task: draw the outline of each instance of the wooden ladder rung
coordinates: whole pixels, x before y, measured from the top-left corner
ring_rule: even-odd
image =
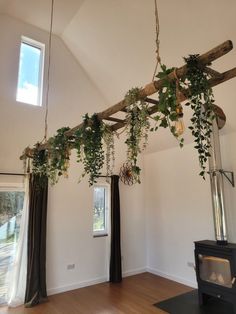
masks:
[[[112,117],[108,117],[103,120],[105,120],[119,123],[124,123],[125,121],[124,120]]]

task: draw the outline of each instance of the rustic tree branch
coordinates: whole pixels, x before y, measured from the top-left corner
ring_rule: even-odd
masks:
[[[211,65],[211,62],[228,53],[233,47],[233,43],[229,40],[203,54],[199,56],[199,60],[203,66]],[[124,99],[116,104],[97,114],[100,120],[106,120],[115,121],[115,118],[110,117],[114,114],[120,111],[125,111],[126,104]],[[155,93],[162,88],[163,84],[163,80],[157,80],[146,85],[140,92],[140,99],[143,98],[144,99],[149,96]],[[224,82],[236,76],[236,67],[219,75],[216,75],[211,79],[209,81],[210,86],[215,86]],[[181,78],[185,76],[187,71],[187,66],[185,65],[175,70],[175,75],[173,72],[168,75],[168,80],[174,80],[176,77]],[[83,123],[81,123],[65,133],[68,136],[72,136],[76,131],[82,127]],[[33,149],[26,148],[23,156],[19,157],[22,159],[26,156],[31,158],[33,154]],[[114,131],[120,128],[124,127],[125,123],[120,121],[113,125],[112,126],[112,130]],[[150,115],[158,111],[158,105],[150,107]],[[44,144],[40,145],[40,149],[45,149],[49,147],[47,142]],[[181,101],[185,101],[186,97],[183,95]]]

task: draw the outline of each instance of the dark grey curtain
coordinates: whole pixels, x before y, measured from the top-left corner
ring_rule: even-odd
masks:
[[[110,282],[116,283],[117,282],[121,282],[122,280],[121,254],[120,233],[120,209],[119,186],[119,176],[115,175],[112,175],[111,178],[111,245],[110,268]]]
[[[29,198],[29,212],[28,235],[28,250],[27,273],[27,278],[25,300],[25,306],[30,307],[43,302],[47,300],[46,283],[46,229],[47,209],[48,187],[48,180],[46,177],[42,178],[37,175],[30,175]]]

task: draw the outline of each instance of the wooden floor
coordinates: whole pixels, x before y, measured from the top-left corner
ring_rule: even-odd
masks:
[[[17,308],[11,309],[4,307],[0,307],[0,313],[3,314],[119,314],[148,314],[155,313],[164,314],[165,312],[154,307],[153,304],[157,302],[186,292],[192,290],[191,288],[149,273],[141,274],[124,278],[122,283],[116,284],[104,283],[67,292],[55,295],[49,297],[49,302],[37,306],[33,308],[27,309],[22,306]]]

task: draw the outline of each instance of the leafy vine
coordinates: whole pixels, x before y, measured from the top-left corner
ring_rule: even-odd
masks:
[[[80,129],[76,131],[75,136],[75,141],[74,146],[77,150],[78,162],[82,162],[84,167],[84,173],[81,175],[89,174],[89,185],[93,185],[101,174],[101,170],[103,166],[104,162],[104,153],[102,144],[103,130],[102,122],[98,119],[97,114],[93,114],[90,118],[87,113],[83,120],[83,125]]]
[[[146,148],[148,141],[148,134],[150,127],[149,114],[148,110],[148,106],[144,99],[140,97],[140,88],[133,88],[126,94],[125,99],[127,111],[126,119],[127,127],[127,133],[126,131],[127,138],[125,142],[128,146],[127,153],[127,160],[131,163],[132,167],[132,173],[134,177],[136,182],[140,183],[140,174],[141,168],[137,165],[138,157],[139,153]]]
[[[64,177],[68,178],[68,173],[69,163],[72,145],[73,141],[73,137],[69,137],[65,134],[71,129],[68,127],[64,127],[57,130],[57,134],[53,137],[48,140],[50,148],[49,150],[50,168],[50,179],[52,184],[56,184],[60,176],[64,175]]]
[[[125,96],[126,112],[126,138],[125,142],[127,146],[127,161],[131,168],[134,181],[140,183],[140,173],[141,169],[138,165],[138,156],[147,147],[149,131],[157,131],[160,127],[165,128],[169,128],[171,132],[179,142],[181,148],[184,141],[176,127],[177,124],[182,117],[181,94],[187,95],[189,99],[186,105],[190,106],[193,112],[189,128],[193,135],[201,169],[200,175],[205,179],[206,165],[209,156],[210,140],[212,129],[212,121],[215,117],[214,110],[214,96],[208,82],[209,76],[199,61],[198,55],[191,55],[187,58],[184,58],[187,64],[187,72],[185,77],[180,80],[175,74],[175,79],[168,78],[170,73],[175,73],[175,68],[168,68],[162,64],[161,70],[156,77],[162,80],[162,87],[159,91],[158,98],[158,114],[151,118],[146,100],[141,95],[139,88],[132,88]],[[77,151],[77,161],[82,163],[84,169],[82,176],[89,174],[89,184],[92,185],[100,175],[105,161],[107,175],[111,175],[113,171],[115,159],[114,134],[111,127],[100,120],[97,114],[90,116],[86,114],[83,119],[83,125],[71,136],[68,127],[64,127],[58,130],[56,135],[48,141],[48,147],[44,149],[40,148],[40,144],[35,145],[32,167],[32,172],[43,177],[47,176],[53,184],[57,182],[59,177],[63,175],[67,178],[71,149],[75,148]],[[150,126],[150,118],[155,120],[154,126]]]
[[[189,105],[193,111],[193,115],[191,119],[192,125],[188,127],[190,129],[195,140],[194,139],[195,144],[194,148],[197,150],[199,162],[201,169],[200,175],[205,179],[206,167],[206,163],[210,154],[209,149],[211,145],[210,140],[212,129],[212,121],[215,117],[214,110],[214,97],[213,92],[209,85],[208,80],[208,75],[204,71],[204,69],[201,65],[198,60],[198,55],[191,55],[187,58],[184,58],[187,64],[187,71],[186,80],[189,82],[188,85],[190,92],[189,102],[185,105]]]

